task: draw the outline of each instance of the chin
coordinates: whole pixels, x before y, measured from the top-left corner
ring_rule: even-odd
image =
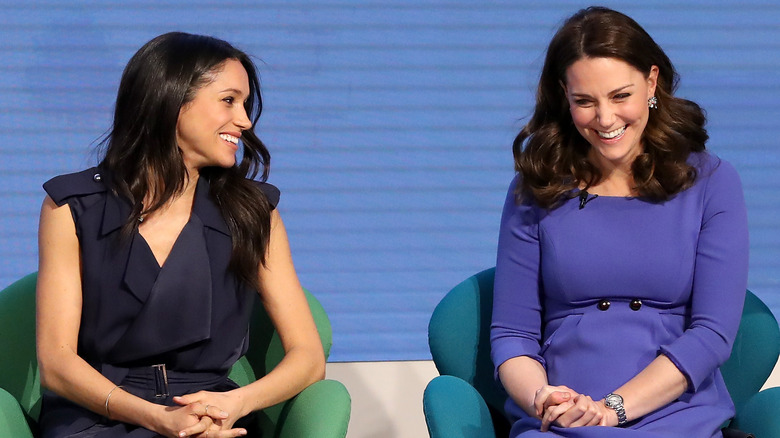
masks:
[[[642,149],[630,144],[628,145],[606,145],[599,143],[595,144],[591,142],[591,147],[597,155],[606,160],[617,163],[628,162],[628,164],[632,164],[635,157],[642,153]]]

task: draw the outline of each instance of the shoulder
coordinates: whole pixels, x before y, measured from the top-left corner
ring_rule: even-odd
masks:
[[[516,174],[509,185],[505,200],[502,215],[502,222],[512,221],[531,222],[536,223],[544,214],[543,208],[539,207],[532,195],[527,193],[522,193],[522,175]]]
[[[266,197],[269,202],[273,208],[276,208],[279,202],[280,198],[280,190],[275,186],[266,182],[251,180],[262,192]]]
[[[55,177],[43,184],[43,188],[55,203],[59,206],[63,205],[70,197],[88,195],[103,192],[107,190],[104,178],[96,167],[95,167],[78,172],[61,175]]]
[[[746,207],[742,183],[735,167],[729,162],[710,153],[700,152],[690,157],[689,163],[697,169],[697,179],[693,187],[688,190],[695,199],[699,199],[702,204],[704,218],[707,219],[725,211],[738,211],[745,215]]]
[[[709,189],[714,186],[720,189],[725,188],[724,186],[733,186],[741,191],[741,181],[738,173],[735,167],[729,162],[713,154],[706,151],[691,153],[687,162],[697,170],[697,184],[703,184]]]

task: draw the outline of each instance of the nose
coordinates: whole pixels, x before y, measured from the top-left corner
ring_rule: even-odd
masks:
[[[600,126],[607,128],[612,127],[614,123],[616,118],[614,109],[608,104],[604,104],[598,106],[596,113],[597,120]]]
[[[237,109],[234,122],[237,127],[242,130],[247,130],[252,127],[252,123],[248,116],[246,111],[243,106],[237,106]]]

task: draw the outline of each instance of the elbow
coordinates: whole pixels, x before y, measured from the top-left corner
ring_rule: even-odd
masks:
[[[309,365],[306,373],[307,377],[306,386],[308,386],[324,379],[326,371],[326,359],[324,351],[319,343],[312,348],[306,348],[308,358],[306,362]]]
[[[67,373],[72,368],[73,358],[77,356],[66,349],[61,349],[54,346],[47,346],[39,344],[37,347],[37,358],[39,379],[41,387],[52,391],[58,393],[68,386]]]
[[[314,360],[312,362],[311,371],[310,375],[312,380],[311,379],[310,385],[325,378],[326,370],[326,360],[323,352],[320,351],[317,355],[316,353]]]
[[[57,370],[56,366],[52,366],[54,361],[49,360],[44,356],[39,355],[38,360],[38,368],[40,384],[42,388],[48,389],[56,392],[57,381],[58,381],[56,370]]]

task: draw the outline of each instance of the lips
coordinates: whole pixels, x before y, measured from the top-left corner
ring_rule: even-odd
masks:
[[[623,127],[608,132],[604,132],[596,130],[597,133],[600,138],[607,140],[615,139],[619,137],[624,134],[628,125],[624,125]]]
[[[234,144],[234,145],[238,145],[239,138],[230,134],[225,133],[221,133],[220,135],[219,133],[219,137],[224,140]]]

